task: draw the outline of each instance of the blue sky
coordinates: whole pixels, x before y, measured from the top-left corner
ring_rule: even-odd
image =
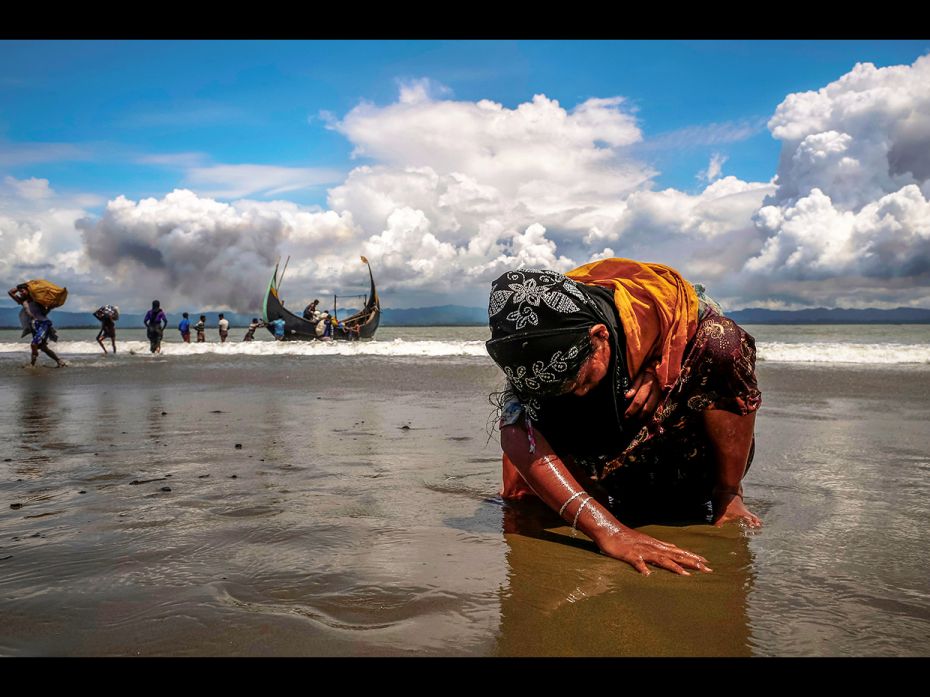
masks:
[[[633,107],[647,140],[692,127],[721,126],[714,140],[690,143],[675,140],[654,149],[643,148],[643,157],[659,171],[655,186],[693,190],[700,184],[695,178],[714,150],[728,155],[725,171],[746,180],[770,179],[780,148],[764,125],[786,93],[815,89],[849,70],[859,60],[882,66],[909,63],[930,48],[930,41],[746,41],[742,42],[660,41],[309,41],[133,41],[0,42],[0,146],[56,143],[71,147],[56,159],[5,166],[4,171],[17,177],[53,177],[58,189],[92,190],[103,196],[158,196],[185,182],[178,167],[137,163],[147,155],[200,153],[206,162],[330,168],[344,173],[360,161],[350,160],[352,145],[317,117],[322,110],[341,116],[363,100],[385,105],[396,97],[398,80],[428,77],[449,88],[452,100],[490,99],[512,108],[541,92],[568,109],[590,97],[624,96]],[[290,193],[291,201],[325,204],[325,185]]]
[[[828,304],[923,302],[924,291],[909,294],[883,281],[829,294],[823,268],[843,277],[899,277],[897,269],[854,268],[840,257],[812,258],[804,270],[790,250],[806,248],[790,223],[805,195],[826,192],[834,217],[824,224],[847,245],[861,244],[840,214],[869,215],[880,197],[924,186],[922,164],[901,173],[888,164],[902,148],[910,151],[926,110],[919,58],[930,51],[930,41],[4,41],[0,43],[0,179],[9,191],[0,197],[0,243],[20,250],[6,273],[13,275],[45,258],[67,253],[77,297],[93,303],[132,268],[109,256],[110,273],[101,275],[84,220],[116,247],[164,246],[164,240],[148,237],[106,207],[116,197],[157,199],[165,226],[183,228],[207,200],[243,208],[242,200],[273,205],[279,218],[271,234],[275,253],[305,253],[315,260],[300,273],[357,281],[357,272],[323,260],[316,245],[353,256],[357,247],[381,254],[398,306],[465,300],[478,303],[496,258],[566,266],[600,254],[632,255],[646,250],[703,278],[724,277],[715,261],[724,217],[729,248],[741,247],[743,278],[723,290],[732,303],[787,307]],[[500,105],[501,118],[524,119],[527,132],[546,122],[536,141],[520,145],[520,126],[502,140],[494,116],[472,114],[483,99]],[[852,93],[864,95],[876,129],[888,128],[888,154],[870,152],[870,126],[845,110]],[[862,181],[881,179],[871,197],[850,198],[837,164],[843,149]],[[458,293],[428,262],[443,258],[472,284]],[[476,161],[511,147],[503,161],[524,163],[502,178]],[[777,266],[785,272],[782,282],[749,292],[748,269],[764,269],[769,279]],[[906,112],[884,113],[883,83],[910,99]],[[813,148],[825,168],[819,175],[791,164]],[[295,224],[289,203],[304,211],[331,212],[334,217]],[[409,169],[418,167],[436,177],[429,201]],[[694,255],[676,254],[675,235],[688,228]],[[830,119],[808,119],[819,99],[835,104]],[[776,135],[769,123],[778,110],[791,124]],[[558,182],[559,160],[585,159],[566,168],[564,181]],[[166,199],[177,188],[194,192],[185,202]],[[765,203],[774,201],[780,216],[759,217]],[[519,179],[538,165],[539,176],[523,188]],[[468,249],[468,235],[491,240]],[[852,75],[857,62],[877,72]],[[475,200],[496,200],[493,214]],[[585,183],[573,189],[573,166]],[[635,192],[669,192],[652,200]],[[176,269],[161,281],[179,282]],[[268,264],[259,249],[254,264]]]

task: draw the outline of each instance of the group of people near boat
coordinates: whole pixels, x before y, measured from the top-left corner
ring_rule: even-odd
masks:
[[[333,338],[334,330],[341,329],[348,340],[360,339],[361,323],[347,324],[337,319],[334,314],[330,314],[327,310],[318,310],[319,300],[315,299],[303,309],[302,318],[314,325],[314,332],[317,338],[325,340]]]
[[[178,330],[184,343],[191,343],[191,335],[192,329],[196,336],[196,343],[202,343],[206,342],[206,325],[207,319],[206,315],[201,314],[198,321],[192,325],[190,321],[189,312],[184,312],[178,326]],[[220,340],[221,343],[225,343],[228,337],[229,322],[223,313],[219,313],[217,326]],[[159,301],[153,301],[153,310],[154,304]]]
[[[31,334],[31,365],[35,365],[39,350],[55,361],[58,368],[66,365],[48,345],[49,341],[58,342],[57,334],[49,316],[51,309],[31,295],[29,284],[23,283],[9,290],[8,294],[21,308],[21,322],[24,335]],[[119,306],[108,304],[91,313],[101,324],[96,339],[104,353],[108,353],[106,342],[110,343],[112,353],[116,354],[116,323],[120,318]],[[168,324],[167,316],[158,299],[152,301],[151,309],[146,312],[143,322],[150,345],[150,351],[154,354],[160,353],[165,330]],[[189,312],[184,312],[178,326],[182,341],[191,344],[191,334],[195,334],[197,343],[206,343],[207,316],[201,313],[198,322],[191,324]],[[284,340],[284,320],[278,319],[268,323],[253,317],[242,341],[253,341],[256,329],[270,327],[277,341]],[[228,340],[230,322],[219,312],[217,326],[220,342],[224,343]],[[61,291],[66,298],[66,290],[43,281],[46,285]]]
[[[161,307],[159,300],[153,300],[151,309],[146,313],[143,322],[147,331],[147,336],[150,342],[150,352],[155,353],[160,353],[164,331],[167,327],[168,323],[167,315]],[[206,342],[206,315],[201,314],[198,321],[192,326],[188,312],[183,312],[181,320],[178,325],[178,330],[184,343],[191,343],[191,332],[195,332],[197,344]],[[226,343],[229,332],[229,321],[225,317],[224,313],[219,313],[217,326],[220,342]],[[250,337],[244,340],[251,340]]]
[[[152,353],[159,353],[164,330],[168,323],[167,316],[161,308],[159,300],[153,300],[152,309],[147,312],[143,322],[146,327]],[[191,333],[195,334],[197,343],[206,343],[207,316],[201,313],[197,322],[191,325],[189,312],[183,312],[181,320],[178,325],[178,330],[184,343],[191,343]],[[253,317],[242,341],[253,341],[256,330],[267,326],[271,328],[276,340],[283,340],[284,334],[284,320],[276,320],[268,323]],[[217,327],[220,343],[225,343],[229,336],[230,323],[223,313],[218,313]]]

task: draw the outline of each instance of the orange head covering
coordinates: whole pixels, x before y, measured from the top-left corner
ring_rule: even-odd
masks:
[[[627,363],[631,378],[635,378],[643,367],[652,365],[662,387],[667,388],[674,384],[679,375],[686,345],[697,329],[698,300],[694,287],[672,268],[661,264],[643,263],[621,258],[610,258],[584,265],[569,272],[565,275],[579,282],[613,289],[615,302],[626,338]]]

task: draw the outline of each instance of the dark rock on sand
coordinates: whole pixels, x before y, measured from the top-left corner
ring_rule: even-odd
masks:
[[[234,447],[236,448],[234,449],[242,449],[242,447],[243,447],[241,443],[236,443]]]
[[[23,504],[21,503],[14,503],[10,505],[11,510],[12,509],[18,509],[22,508]]]
[[[165,487],[161,487],[161,491],[166,492],[170,492],[172,489],[170,487],[164,486]]]

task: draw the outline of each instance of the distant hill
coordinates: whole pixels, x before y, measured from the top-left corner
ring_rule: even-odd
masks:
[[[71,328],[98,327],[99,323],[93,316],[91,312],[71,312],[59,310],[53,310],[49,317],[57,328]],[[0,307],[0,327],[6,328],[13,327],[19,327],[19,307]],[[144,312],[142,313],[122,313],[117,325],[122,328],[143,327]],[[232,327],[247,327],[252,317],[261,314],[251,315],[224,312]],[[205,312],[208,328],[216,328],[219,313],[215,311]],[[181,313],[167,313],[169,327],[176,327],[182,318]],[[196,322],[199,318],[199,313],[189,315],[192,323]]]
[[[930,323],[930,309],[900,307],[895,309],[885,310],[869,308],[865,309],[817,308],[792,311],[782,311],[753,308],[725,313],[739,324],[915,324]]]
[[[382,326],[466,326],[487,325],[488,318],[487,307],[469,307],[454,305],[441,306],[422,308],[398,309],[386,308],[382,309]]]
[[[742,324],[930,324],[930,309],[903,307],[889,310],[871,309],[837,309],[819,308],[791,311],[782,311],[753,308],[728,312],[727,316]],[[454,305],[446,305],[424,308],[383,308],[381,326],[483,326],[487,324],[487,310],[483,307],[469,307]],[[97,327],[98,323],[89,312],[71,312],[56,310],[50,315],[58,328]],[[0,328],[19,327],[19,308],[11,305],[7,307],[0,307]],[[232,327],[246,327],[252,318],[261,313],[247,314],[224,312]],[[121,316],[118,327],[142,327],[143,313],[128,313]],[[206,315],[208,328],[216,328],[218,311],[207,311]],[[168,313],[169,327],[176,327],[181,318],[180,313]],[[346,317],[357,310],[350,308],[339,310],[339,317]],[[197,321],[199,314],[191,314],[192,321]]]

